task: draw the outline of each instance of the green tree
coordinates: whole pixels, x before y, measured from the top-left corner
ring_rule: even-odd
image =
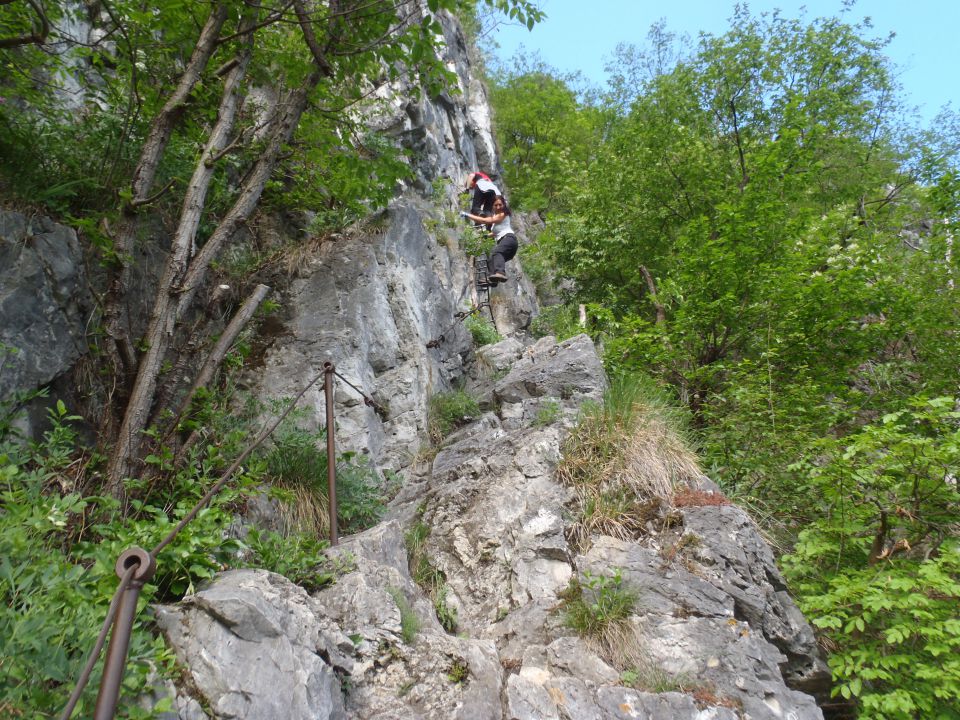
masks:
[[[958,220],[957,117],[943,114],[934,133],[908,130],[883,40],[871,38],[869,27],[826,17],[805,23],[776,14],[754,18],[741,6],[722,36],[703,36],[694,49],[672,48],[666,28],[654,28],[648,49],[620,48],[601,134],[560,212],[542,237],[573,302],[586,304],[592,334],[603,341],[608,369],[653,372],[688,407],[701,438],[708,472],[739,500],[755,508],[786,548],[795,545],[788,573],[802,605],[837,648],[831,660],[838,692],[871,718],[950,718],[956,699],[956,652],[957,554],[956,419],[953,413],[958,347],[957,260],[953,245]]]
[[[829,662],[837,683],[833,694],[858,701],[861,718],[955,718],[960,698],[960,621],[956,611],[960,597],[960,546],[957,542],[960,512],[955,473],[960,466],[960,432],[954,398],[912,399],[904,410],[890,413],[846,438],[822,442],[823,463],[802,463],[798,469],[808,477],[808,502],[816,503],[820,512],[800,534],[794,553],[784,559],[786,574],[798,592],[802,609],[837,647]]]
[[[559,211],[571,209],[567,201],[579,177],[593,155],[593,150],[599,139],[603,116],[599,110],[583,104],[573,86],[580,81],[577,75],[559,77],[542,63],[523,60],[523,66],[512,71],[496,70],[491,80],[491,96],[506,182],[513,205],[524,210]]]

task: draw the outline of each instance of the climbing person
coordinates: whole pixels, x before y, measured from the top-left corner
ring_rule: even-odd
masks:
[[[470,213],[474,215],[487,216],[491,214],[495,198],[502,197],[502,193],[487,175],[481,172],[472,172],[467,175],[465,192],[473,191]]]
[[[494,284],[506,281],[505,264],[515,256],[518,248],[518,242],[512,228],[510,219],[511,211],[506,201],[501,195],[493,199],[492,210],[492,215],[485,217],[471,213],[461,212],[462,216],[481,224],[488,225],[496,243],[490,254],[490,272],[487,278]]]

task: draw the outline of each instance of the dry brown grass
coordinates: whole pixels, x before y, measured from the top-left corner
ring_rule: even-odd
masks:
[[[296,486],[289,488],[285,488],[283,492],[284,497],[279,504],[279,512],[286,534],[301,533],[313,534],[321,538],[329,536],[329,512],[326,496],[304,486]]]
[[[585,642],[589,648],[611,666],[621,672],[630,668],[643,665],[648,662],[645,654],[642,649],[642,640],[638,630],[634,624],[627,619],[609,622],[597,636],[589,636],[584,638]]]
[[[683,487],[676,490],[673,497],[673,506],[679,508],[686,507],[719,506],[727,505],[731,504],[730,500],[721,493],[714,492],[688,487]]]
[[[618,382],[608,391],[603,406],[588,408],[583,414],[577,429],[564,444],[562,460],[557,470],[557,478],[574,488],[578,499],[579,520],[569,531],[570,540],[578,548],[585,548],[591,534],[605,534],[624,539],[635,539],[644,533],[646,524],[659,513],[661,504],[669,504],[676,489],[702,474],[695,454],[683,437],[675,413],[648,387],[636,382]]]

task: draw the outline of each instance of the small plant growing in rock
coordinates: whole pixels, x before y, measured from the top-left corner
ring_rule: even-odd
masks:
[[[404,642],[409,645],[413,642],[420,628],[420,621],[406,597],[400,589],[391,587],[388,591],[400,611],[401,619],[401,636]]]
[[[465,661],[461,659],[455,659],[451,665],[447,672],[447,676],[450,681],[455,684],[463,684],[469,677],[470,672],[469,667]]]
[[[560,417],[562,409],[560,403],[555,400],[548,400],[540,405],[534,420],[534,425],[538,427],[545,427],[554,424]]]
[[[447,596],[449,592],[449,585],[443,584],[436,594],[434,601],[434,606],[439,622],[446,632],[452,634],[456,633],[458,626],[458,618],[456,609],[450,606],[447,602]]]
[[[684,534],[672,545],[666,546],[662,549],[661,554],[664,560],[664,564],[668,564],[680,557],[686,566],[691,561],[690,553],[702,544],[701,538],[695,534],[689,532]]]
[[[466,424],[480,413],[478,401],[463,390],[455,390],[450,392],[437,394],[430,399],[428,409],[428,430],[431,440],[438,445],[453,430]]]
[[[491,321],[478,315],[470,315],[464,322],[472,337],[476,347],[480,347],[498,342],[501,338],[499,334]]]
[[[638,598],[635,591],[624,585],[620,569],[614,569],[610,575],[594,575],[586,570],[583,581],[575,579],[565,593],[564,622],[582,636],[596,637],[602,634],[609,625],[627,618],[632,613]]]
[[[445,198],[447,189],[449,184],[448,180],[442,177],[435,177],[431,183],[431,199],[438,204],[442,202]]]
[[[426,541],[430,534],[430,527],[418,520],[405,534],[405,541],[411,575],[417,584],[432,600],[438,620],[447,632],[453,634],[457,629],[457,614],[455,608],[450,607],[446,599],[449,591],[444,573],[431,563],[425,552]]]
[[[687,693],[695,688],[695,682],[685,675],[672,675],[667,673],[662,669],[648,662],[644,662],[629,668],[621,673],[620,680],[623,685],[639,690],[652,693],[676,692]]]

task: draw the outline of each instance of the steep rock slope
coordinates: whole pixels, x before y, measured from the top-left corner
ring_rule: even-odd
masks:
[[[381,405],[380,415],[348,391],[337,393],[338,442],[346,448],[369,454],[375,465],[397,469],[409,466],[425,433],[424,419],[428,398],[461,380],[471,347],[470,335],[455,316],[485,300],[475,290],[473,263],[460,243],[467,226],[457,218],[458,197],[467,173],[479,169],[495,173],[498,167],[485,88],[474,75],[462,30],[452,17],[441,15],[446,41],[445,62],[459,77],[459,93],[431,98],[395,86],[383,110],[370,121],[411,151],[415,177],[381,215],[323,244],[314,255],[304,260],[291,284],[280,292],[286,315],[283,330],[265,353],[263,366],[250,381],[257,394],[269,397],[292,395],[327,362]],[[521,258],[507,266],[512,280],[491,292],[492,313],[501,334],[525,328],[538,309],[532,284],[523,274]],[[318,389],[306,400],[318,425],[324,422],[323,397]],[[515,224],[523,236],[523,221],[518,217]]]
[[[587,552],[578,555],[565,539],[571,491],[553,479],[561,442],[583,402],[601,398],[607,380],[589,338],[580,336],[557,345],[551,337],[525,348],[510,339],[484,352],[491,364],[508,362],[509,372],[498,380],[488,378],[494,408],[448,439],[418,483],[410,486],[395,507],[395,518],[345,541],[332,552],[345,570],[333,585],[311,596],[274,574],[251,571],[230,571],[179,605],[160,609],[160,624],[191,673],[192,701],[181,697],[181,706],[207,706],[215,717],[270,718],[288,697],[285,716],[293,718],[551,718],[810,719],[822,717],[812,697],[787,687],[785,675],[795,681],[822,673],[812,632],[784,591],[769,551],[746,514],[731,506],[684,506],[643,543],[594,536]],[[565,625],[563,599],[572,579],[607,576],[616,570],[638,597],[623,635],[624,662]],[[420,551],[441,585],[433,587],[433,600],[412,580],[403,530],[416,524],[429,529]],[[677,532],[697,535],[696,553],[680,562],[666,551]],[[559,409],[556,424],[542,427],[535,409],[546,402]]]

